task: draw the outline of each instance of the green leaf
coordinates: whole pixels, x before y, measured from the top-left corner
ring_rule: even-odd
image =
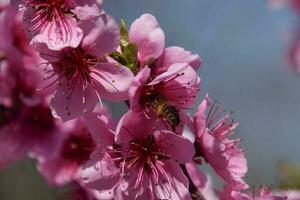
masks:
[[[279,184],[279,188],[284,189],[300,189],[300,169],[298,166],[291,164],[284,163],[280,163],[278,167],[280,174],[279,175],[280,180]]]
[[[124,58],[122,54],[117,51],[113,51],[110,55],[110,57],[117,61],[119,63],[125,66],[127,66],[127,62]]]
[[[135,74],[137,71],[138,58],[137,57],[138,53],[138,49],[136,45],[135,44],[130,42],[129,39],[128,34],[128,30],[125,22],[122,18],[120,26],[120,43],[121,53],[117,51],[112,52],[110,55],[110,57],[117,61],[119,63],[125,66],[126,66]]]
[[[137,55],[138,49],[136,45],[132,43],[130,43],[124,47],[123,50],[123,55],[126,61],[127,61],[127,65],[131,70],[134,73],[138,72],[137,71],[137,64],[138,60],[137,59]]]
[[[120,28],[120,45],[123,58],[126,62],[126,66],[134,73],[138,72],[137,71],[137,67],[138,57],[137,59],[138,50],[137,46],[129,41],[128,32],[128,30],[125,22],[122,18]]]
[[[120,31],[120,46],[123,47],[129,44],[130,42],[129,43],[128,30],[125,22],[122,18],[121,20]]]

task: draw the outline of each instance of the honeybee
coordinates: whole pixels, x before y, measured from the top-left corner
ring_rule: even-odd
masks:
[[[175,131],[176,128],[180,123],[181,122],[179,113],[176,107],[172,105],[170,105],[164,100],[163,96],[158,93],[154,93],[156,92],[152,93],[147,93],[146,98],[146,107],[151,108],[155,111],[157,116],[161,119],[165,119],[171,126],[173,131]]]

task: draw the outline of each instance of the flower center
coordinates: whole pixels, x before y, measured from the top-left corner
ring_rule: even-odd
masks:
[[[1,129],[3,125],[4,126],[8,124],[14,120],[14,118],[15,120],[20,111],[20,108],[16,106],[11,108],[7,108],[3,105],[0,104],[0,127]]]
[[[130,150],[126,159],[126,161],[128,168],[135,166],[145,167],[146,172],[150,173],[152,168],[155,166],[155,162],[158,160],[162,160],[167,158],[167,156],[162,152],[161,151],[155,140],[154,136],[151,135],[147,137],[142,141],[134,140],[130,142],[130,146],[129,148]]]
[[[90,155],[94,149],[96,147],[95,146],[91,137],[85,129],[82,131],[84,132],[79,135],[72,135],[67,138],[64,143],[61,152],[62,157],[70,161],[74,161],[75,162],[79,165],[88,160]]]
[[[91,76],[92,68],[96,66],[99,63],[100,59],[90,55],[80,48],[75,48],[77,49],[73,49],[64,55],[64,56],[61,60],[56,63],[54,63],[54,69],[59,75],[59,77],[64,77],[67,81],[78,80],[79,80],[81,85],[83,85],[85,89],[87,86],[91,81]]]
[[[37,31],[41,30],[46,26],[48,22],[53,22],[53,21],[62,23],[59,25],[63,26],[67,23],[64,18],[67,16],[70,16],[76,18],[75,14],[71,11],[70,5],[66,4],[65,0],[29,0],[26,4],[30,6],[36,11],[31,20],[31,21],[34,25],[32,26],[31,31]]]
[[[165,169],[165,161],[171,159],[168,155],[161,150],[160,145],[155,139],[153,135],[149,135],[142,140],[132,140],[129,144],[128,149],[122,150],[121,146],[113,151],[118,152],[123,152],[123,155],[117,156],[116,160],[125,159],[120,164],[124,176],[137,173],[131,190],[140,190],[143,184],[149,184],[149,187],[153,189],[158,185],[165,185],[167,186],[161,189],[164,190],[165,194],[169,194],[171,192],[167,189],[164,188],[170,188],[171,185],[169,172]],[[137,192],[138,195],[141,191]],[[149,178],[145,178],[146,175]],[[146,181],[147,183],[143,182]]]
[[[41,104],[33,107],[26,107],[26,115],[23,117],[25,118],[24,123],[25,126],[32,126],[37,128],[40,130],[45,130],[49,131],[53,129],[55,126],[55,121],[53,116],[52,115],[50,108]]]

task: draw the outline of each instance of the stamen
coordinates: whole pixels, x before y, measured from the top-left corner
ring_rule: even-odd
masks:
[[[128,149],[123,149],[123,153],[125,151],[122,164],[121,163],[122,174],[125,175],[125,171],[130,170],[134,170],[138,169],[137,177],[132,188],[133,190],[137,189],[139,190],[139,186],[143,183],[145,174],[149,177],[149,183],[151,188],[156,188],[152,186],[153,183],[157,184],[161,184],[161,188],[166,195],[170,197],[171,191],[171,181],[167,171],[164,169],[164,165],[163,160],[170,158],[160,150],[159,145],[155,140],[154,135],[150,135],[142,140],[132,140],[129,144]],[[161,179],[161,174],[167,182],[167,186]],[[125,127],[121,127],[126,130],[129,135],[131,135],[130,131]],[[119,158],[115,158],[116,161],[120,160]],[[139,194],[141,191],[137,191]]]
[[[173,80],[179,77],[184,75],[184,72],[176,74],[174,76],[167,80],[162,83],[167,84],[169,83]]]
[[[55,24],[57,26],[58,30],[57,30],[61,37],[55,39],[59,40],[63,40],[65,42],[69,41],[73,35],[72,29],[67,19],[71,17],[77,19],[76,15],[70,10],[73,9],[69,6],[76,7],[75,2],[70,3],[66,4],[65,0],[47,0],[43,1],[35,0],[26,0],[23,7],[27,7],[27,9],[34,9],[32,16],[26,16],[28,17],[23,19],[28,22],[32,25],[28,28],[30,32],[43,32],[48,25],[51,30]],[[56,42],[58,41],[53,41]]]
[[[232,144],[237,142],[237,140],[232,140],[234,141],[228,140],[223,140],[223,137],[234,132],[238,125],[238,123],[231,120],[232,112],[229,112],[229,113],[225,115],[225,110],[221,110],[221,104],[216,101],[215,101],[210,105],[209,106],[209,110],[207,115],[206,126],[209,134],[215,138],[218,141],[227,147],[231,147],[235,148],[235,144]]]

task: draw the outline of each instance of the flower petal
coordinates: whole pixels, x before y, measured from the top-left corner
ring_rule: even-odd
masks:
[[[154,128],[155,120],[154,114],[148,118],[145,115],[145,113],[135,113],[131,111],[129,111],[120,119],[116,132],[116,142],[119,143],[124,143],[124,144],[128,143],[132,140],[135,139],[143,140],[146,136],[153,133],[154,132]]]
[[[180,47],[174,46],[173,46],[165,49],[164,53],[159,60],[158,64],[156,66],[157,73],[160,73],[168,70],[168,69],[172,64],[179,63],[185,63],[189,64],[196,72],[198,70],[201,64],[201,60],[198,54],[192,54],[191,52],[184,49]]]
[[[64,122],[78,117],[84,114],[93,110],[98,100],[97,96],[94,89],[89,85],[84,90],[78,80],[75,80],[69,83],[67,80],[62,80],[58,85],[55,93],[51,100],[50,104],[54,115],[61,118]]]
[[[120,101],[128,99],[128,92],[131,82],[133,79],[133,75],[131,71],[126,67],[121,65],[117,65],[113,63],[101,63],[94,68],[92,74],[91,72],[91,76],[99,83],[95,85],[97,87],[100,94],[101,95],[110,100],[116,101]]]
[[[273,199],[260,199],[252,196],[252,197],[247,194],[244,192],[240,191],[236,191],[228,185],[225,185],[223,190],[222,192],[218,191],[216,193],[220,200],[255,200],[253,199],[262,200],[275,200]],[[282,200],[284,199],[279,199]],[[278,198],[277,200],[279,200]]]
[[[109,54],[118,47],[119,43],[119,29],[117,24],[113,18],[109,15],[105,13],[101,13],[101,15],[88,20],[88,23],[81,23],[80,26],[85,33],[85,35],[82,41],[82,45],[81,46],[90,54],[97,57],[102,57],[106,54]]]
[[[188,180],[185,176],[178,164],[175,161],[169,160],[165,162],[165,167],[170,176],[171,189],[169,184],[168,186],[168,181],[163,184],[158,184],[156,187],[156,194],[158,198],[158,199],[162,199],[183,200],[191,200],[191,196],[188,189],[188,184],[189,186]],[[166,188],[170,188],[170,192],[166,192]]]
[[[37,167],[39,172],[44,176],[49,184],[54,185],[61,186],[66,184],[72,181],[77,175],[78,166],[56,157],[54,157],[41,162],[39,162]]]
[[[84,1],[78,1],[76,2],[76,6],[72,11],[76,16],[79,20],[88,20],[100,15],[102,11],[101,12],[102,0],[96,0],[98,1],[92,0],[86,0]],[[84,21],[83,23],[85,23]]]
[[[185,63],[178,63],[171,65],[167,71],[161,74],[147,85],[154,85],[160,83],[165,83],[162,86],[162,92],[165,97],[178,108],[183,108],[187,109],[192,107],[196,100],[196,97],[199,91],[200,85],[200,78],[192,67]]]
[[[188,173],[195,186],[196,186],[198,190],[201,194],[206,199],[212,200],[217,199],[216,195],[213,189],[212,182],[211,178],[205,173],[201,170],[193,163],[188,163],[185,165]]]
[[[157,21],[154,16],[153,16],[149,14],[144,14],[139,18],[134,21],[131,26],[129,32],[129,38],[131,42],[135,43],[138,47],[138,49],[139,57],[142,62],[142,64],[149,59],[153,58],[156,59],[163,53],[165,45],[165,36]]]
[[[80,43],[83,37],[83,31],[79,28],[76,26],[76,22],[75,19],[71,18],[66,18],[64,21],[64,25],[60,24],[58,23],[60,22],[49,22],[43,30],[39,34],[32,38],[31,44],[32,43],[43,43],[47,44],[48,48],[52,50],[58,51],[66,47],[71,47],[76,48]]]
[[[201,136],[204,132],[206,128],[206,114],[205,112],[207,108],[208,108],[211,103],[210,97],[207,93],[204,99],[199,106],[196,111],[194,117],[194,126],[196,127],[197,133],[197,137],[201,137]]]
[[[1,127],[0,132],[0,137],[1,141],[0,146],[0,152],[2,156],[1,155],[0,162],[0,169],[6,167],[14,161],[22,159],[25,157],[27,152],[28,152],[27,145],[24,148],[23,141],[24,143],[21,133],[23,132],[20,130],[20,126],[16,124],[16,125],[11,124],[6,126]]]
[[[102,158],[96,160],[92,159],[86,163],[86,164],[80,172],[80,175],[82,179],[83,184],[87,187],[92,189],[96,189],[98,191],[106,191],[112,189],[119,182],[120,178],[120,171],[116,168],[115,167],[112,161],[107,156],[109,155],[103,155]],[[100,152],[94,152],[94,154],[101,154],[101,150],[98,151]]]
[[[150,75],[150,68],[149,68],[146,66],[136,75],[131,84],[129,91],[129,99],[131,104],[130,105],[130,109],[135,112],[140,112],[144,110],[144,106],[142,104],[141,106],[140,100],[143,90],[144,86],[146,83]]]
[[[173,159],[178,161],[178,162],[183,164],[184,163],[193,162],[192,159],[195,153],[194,147],[192,143],[187,139],[183,137],[173,133],[169,131],[156,131],[154,134],[156,141],[159,145],[163,152],[164,152]]]
[[[236,149],[236,147],[226,147],[226,141],[224,140],[221,141],[217,138],[207,131],[205,131],[201,138],[201,142],[202,146],[205,156],[209,163],[214,169],[217,174],[233,188],[238,189],[247,189],[248,186],[243,179],[248,169],[247,166],[247,161],[242,150]]]
[[[104,146],[102,147],[112,145],[114,142],[114,135],[111,130],[109,130],[108,120],[106,116],[100,113],[89,113],[85,115],[84,114],[84,118],[87,126],[97,145]]]

